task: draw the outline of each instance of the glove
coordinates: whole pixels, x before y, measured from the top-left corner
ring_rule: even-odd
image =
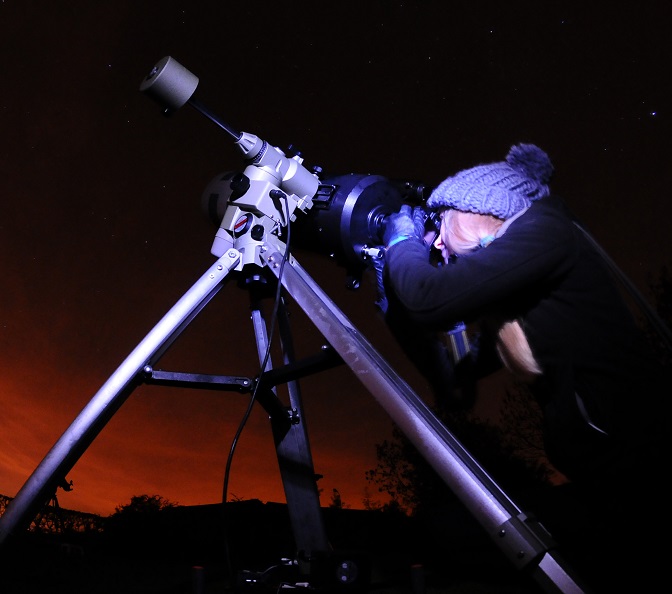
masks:
[[[385,231],[383,239],[386,247],[390,247],[396,243],[410,237],[415,237],[424,241],[427,230],[427,222],[431,213],[419,205],[412,209],[407,205],[403,205],[398,213],[389,216],[385,227]],[[430,223],[430,229],[435,231],[434,225]]]
[[[386,247],[388,248],[397,243],[406,239],[414,237],[422,237],[422,235],[418,235],[416,229],[416,225],[412,217],[412,211],[409,205],[403,204],[399,212],[388,216],[385,224],[385,228],[383,236],[383,241]]]
[[[416,206],[412,212],[412,218],[414,223],[416,235],[425,242],[428,232],[432,232],[433,236],[438,231],[435,222],[435,215],[432,215],[432,211],[427,210],[420,206]],[[431,238],[430,243],[434,240]]]

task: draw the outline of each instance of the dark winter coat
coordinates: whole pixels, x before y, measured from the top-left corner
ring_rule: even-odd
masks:
[[[627,450],[652,436],[651,427],[657,422],[663,400],[668,411],[669,390],[664,390],[650,348],[603,259],[575,224],[560,199],[549,197],[536,202],[510,225],[504,234],[486,247],[439,268],[430,263],[427,248],[420,240],[410,239],[392,246],[386,253],[387,281],[398,302],[412,321],[423,327],[446,330],[459,321],[517,320],[521,323],[535,357],[544,373],[531,386],[544,412],[546,448],[551,461],[569,476],[581,477],[603,467]]]

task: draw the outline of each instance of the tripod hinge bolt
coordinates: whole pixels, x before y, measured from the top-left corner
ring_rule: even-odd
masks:
[[[297,409],[293,408],[295,409],[288,410],[288,417],[292,425],[296,425],[300,423],[300,416],[298,413]]]

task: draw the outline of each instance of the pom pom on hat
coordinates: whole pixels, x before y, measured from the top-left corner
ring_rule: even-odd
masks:
[[[505,220],[531,205],[533,201],[546,197],[550,194],[549,183],[554,170],[553,166],[547,154],[534,144],[519,144],[511,147],[505,161],[481,165],[461,171],[446,179],[433,190],[427,201],[427,206],[434,209],[445,208],[453,208],[461,211],[492,215]]]

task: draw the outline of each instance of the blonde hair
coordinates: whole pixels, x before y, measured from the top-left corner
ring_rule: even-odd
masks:
[[[525,381],[529,381],[543,372],[533,354],[527,338],[521,325],[518,320],[514,320],[503,323],[499,328],[497,335],[497,351],[501,360],[507,368],[518,378]]]
[[[447,233],[448,248],[457,255],[464,255],[484,245],[484,239],[488,243],[492,240],[501,227],[504,221],[492,215],[466,212],[453,209],[449,209],[442,214]],[[521,324],[517,319],[497,323],[497,350],[500,358],[506,367],[516,376],[520,379],[529,381],[543,372],[535,358]]]
[[[470,252],[477,248],[482,246],[482,239],[489,237],[494,237],[504,221],[492,215],[467,212],[452,209],[442,212],[442,217],[446,226],[448,243],[451,250],[459,256]]]

